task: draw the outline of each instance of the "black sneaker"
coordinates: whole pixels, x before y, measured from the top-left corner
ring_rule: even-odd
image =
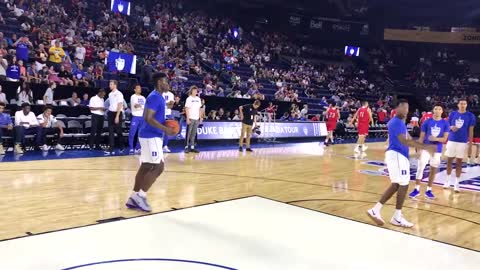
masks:
[[[242,152],[243,152],[243,147],[239,147],[239,151]]]
[[[254,151],[250,148],[246,148],[246,151],[248,152],[252,152]]]
[[[184,150],[185,153],[190,153],[191,152],[190,148],[185,148],[185,152]]]
[[[191,149],[191,152],[196,153],[200,153],[200,151],[194,148],[195,149]]]

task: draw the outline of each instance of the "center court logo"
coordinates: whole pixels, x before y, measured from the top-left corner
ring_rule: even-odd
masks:
[[[476,165],[468,166],[464,164],[462,167],[462,175],[460,183],[460,187],[466,189],[475,191],[480,192],[480,165]],[[367,161],[361,163],[379,168],[376,170],[360,170],[360,174],[361,173],[374,176],[389,176],[387,167],[385,163],[381,161],[372,161]],[[439,185],[443,185],[446,179],[446,162],[442,162],[439,167],[435,180],[434,184]],[[411,180],[415,180],[417,171],[417,160],[412,158],[411,162],[411,166],[410,170]],[[429,173],[429,166],[427,166],[422,177],[422,182],[427,182]]]
[[[75,269],[82,270],[130,270],[134,269],[143,270],[214,270],[237,270],[236,268],[205,262],[189,260],[173,259],[151,258],[144,259],[128,259],[97,262],[62,269],[65,270],[71,270]]]

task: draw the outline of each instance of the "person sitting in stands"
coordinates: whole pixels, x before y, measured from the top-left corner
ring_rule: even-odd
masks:
[[[23,154],[24,152],[21,146],[24,143],[25,135],[31,135],[38,134],[39,128],[39,124],[37,119],[34,114],[31,110],[29,103],[23,103],[21,106],[22,110],[15,112],[15,141],[14,152],[17,154]],[[41,141],[39,136],[37,136],[36,141],[38,147],[40,146]]]
[[[55,134],[58,138],[56,143],[55,150],[64,151],[65,149],[61,144],[61,140],[64,134],[62,126],[58,125],[58,121],[56,119],[52,114],[52,106],[46,106],[43,113],[37,116],[37,118],[39,125],[39,129],[37,135],[38,143],[41,147],[42,151],[48,151],[48,147],[46,144],[46,136]]]

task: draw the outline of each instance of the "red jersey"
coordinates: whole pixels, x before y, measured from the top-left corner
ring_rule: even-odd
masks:
[[[334,107],[327,109],[327,115],[326,115],[328,123],[329,122],[337,122],[339,118],[339,113],[337,108],[332,108]]]
[[[390,114],[390,119],[394,118],[396,115],[396,109],[393,109]]]
[[[423,123],[427,120],[433,117],[433,113],[431,112],[426,112],[422,117],[420,121],[420,123]]]
[[[367,107],[360,107],[362,108],[358,109],[357,114],[359,124],[369,124],[370,120],[369,108]]]
[[[379,122],[384,123],[387,116],[387,115],[386,111],[382,109],[383,110],[381,110],[377,112],[378,120]]]

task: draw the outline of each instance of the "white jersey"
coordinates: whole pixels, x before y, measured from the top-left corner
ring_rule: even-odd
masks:
[[[142,117],[144,112],[144,108],[146,101],[145,97],[141,95],[139,95],[133,94],[130,99],[130,103],[132,115],[138,117]],[[138,104],[141,106],[136,108],[135,109],[135,105]]]
[[[172,101],[174,101],[174,94],[169,91],[162,94],[162,95],[165,100],[166,106],[165,111],[165,115],[167,116],[171,115],[172,111],[171,109],[167,107],[167,104]]]

